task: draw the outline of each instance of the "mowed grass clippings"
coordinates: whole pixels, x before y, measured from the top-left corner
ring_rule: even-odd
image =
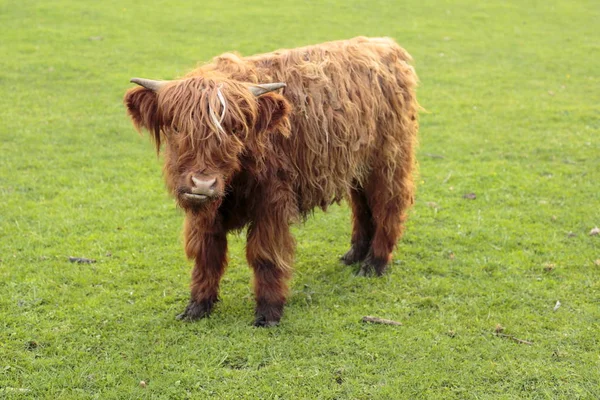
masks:
[[[460,1],[400,2],[385,1],[265,2],[82,2],[58,1],[0,2],[0,398],[266,398],[270,399],[523,398],[600,398],[600,235],[589,234],[600,222],[600,41],[600,5],[597,1],[493,2]],[[269,329],[252,328],[253,296],[242,236],[230,236],[229,268],[222,282],[221,302],[210,319],[184,324],[173,318],[187,305],[190,264],[183,255],[181,235],[182,215],[164,190],[160,163],[149,140],[136,134],[127,118],[121,100],[132,76],[170,80],[223,51],[236,50],[246,55],[359,35],[393,37],[413,55],[421,82],[418,95],[422,105],[418,196],[390,272],[380,279],[359,277],[336,260],[349,246],[350,216],[347,205],[335,206],[293,229],[298,242],[291,296],[280,327]],[[401,326],[360,322],[366,315],[401,322]],[[69,262],[69,257],[87,258],[95,263]]]

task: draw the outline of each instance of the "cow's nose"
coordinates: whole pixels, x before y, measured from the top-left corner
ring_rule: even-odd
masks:
[[[192,193],[195,194],[208,196],[212,196],[215,194],[215,190],[217,185],[217,181],[216,178],[208,179],[199,178],[195,177],[192,177],[193,186],[192,187]]]

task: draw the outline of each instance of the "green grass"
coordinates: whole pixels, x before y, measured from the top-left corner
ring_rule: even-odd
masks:
[[[274,398],[373,399],[412,398],[600,398],[600,236],[587,235],[600,221],[600,43],[600,4],[596,1],[393,1],[253,2],[231,1],[91,2],[26,0],[21,2],[0,2],[0,394],[0,398]],[[360,278],[336,260],[348,247],[351,226],[346,205],[321,213],[294,229],[298,243],[291,297],[281,326],[271,329],[252,328],[253,296],[241,237],[231,236],[230,266],[222,284],[222,301],[210,319],[184,324],[173,318],[187,304],[190,263],[184,258],[181,241],[182,216],[164,190],[159,162],[148,139],[135,134],[120,101],[132,75],[160,79],[178,77],[200,62],[229,49],[249,54],[356,36],[392,36],[412,54],[421,80],[419,99],[426,111],[421,115],[420,175],[417,201],[390,273],[380,279]],[[402,321],[403,326],[366,325],[359,321],[366,314]],[[530,346],[493,335],[497,323],[505,327],[505,333],[534,343]],[[69,264],[68,256],[94,257],[95,265]],[[476,200],[462,198],[473,191]]]

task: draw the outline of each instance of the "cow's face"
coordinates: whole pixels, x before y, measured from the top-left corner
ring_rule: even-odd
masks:
[[[261,158],[268,145],[269,136],[277,132],[285,134],[289,131],[289,104],[281,94],[262,92],[253,93],[247,85],[234,81],[212,80],[199,77],[169,82],[161,82],[159,87],[130,89],[125,97],[125,104],[136,127],[146,129],[152,133],[158,152],[164,142],[164,173],[168,188],[184,209],[197,211],[214,210],[219,206],[233,177],[243,168],[242,156]]]

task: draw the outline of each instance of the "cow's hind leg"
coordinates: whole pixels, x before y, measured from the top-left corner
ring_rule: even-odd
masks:
[[[367,182],[365,193],[370,207],[374,224],[374,233],[367,256],[360,267],[359,275],[368,275],[373,272],[379,276],[384,273],[388,264],[391,260],[393,250],[402,233],[408,207],[413,203],[414,190],[411,159],[403,165],[397,165],[392,170],[389,166],[376,167]]]
[[[177,319],[184,320],[195,320],[209,316],[215,304],[218,300],[219,284],[222,276],[225,270],[227,259],[227,238],[225,232],[202,232],[198,230],[198,226],[193,225],[193,220],[186,220],[186,250],[188,257],[194,258],[195,264],[192,272],[191,293],[191,297],[187,306],[183,312],[177,316]]]
[[[363,261],[367,256],[373,237],[375,227],[373,221],[372,213],[368,204],[364,189],[357,184],[350,191],[350,200],[352,211],[353,220],[352,229],[351,247],[349,251],[340,258],[347,265],[351,265]]]

